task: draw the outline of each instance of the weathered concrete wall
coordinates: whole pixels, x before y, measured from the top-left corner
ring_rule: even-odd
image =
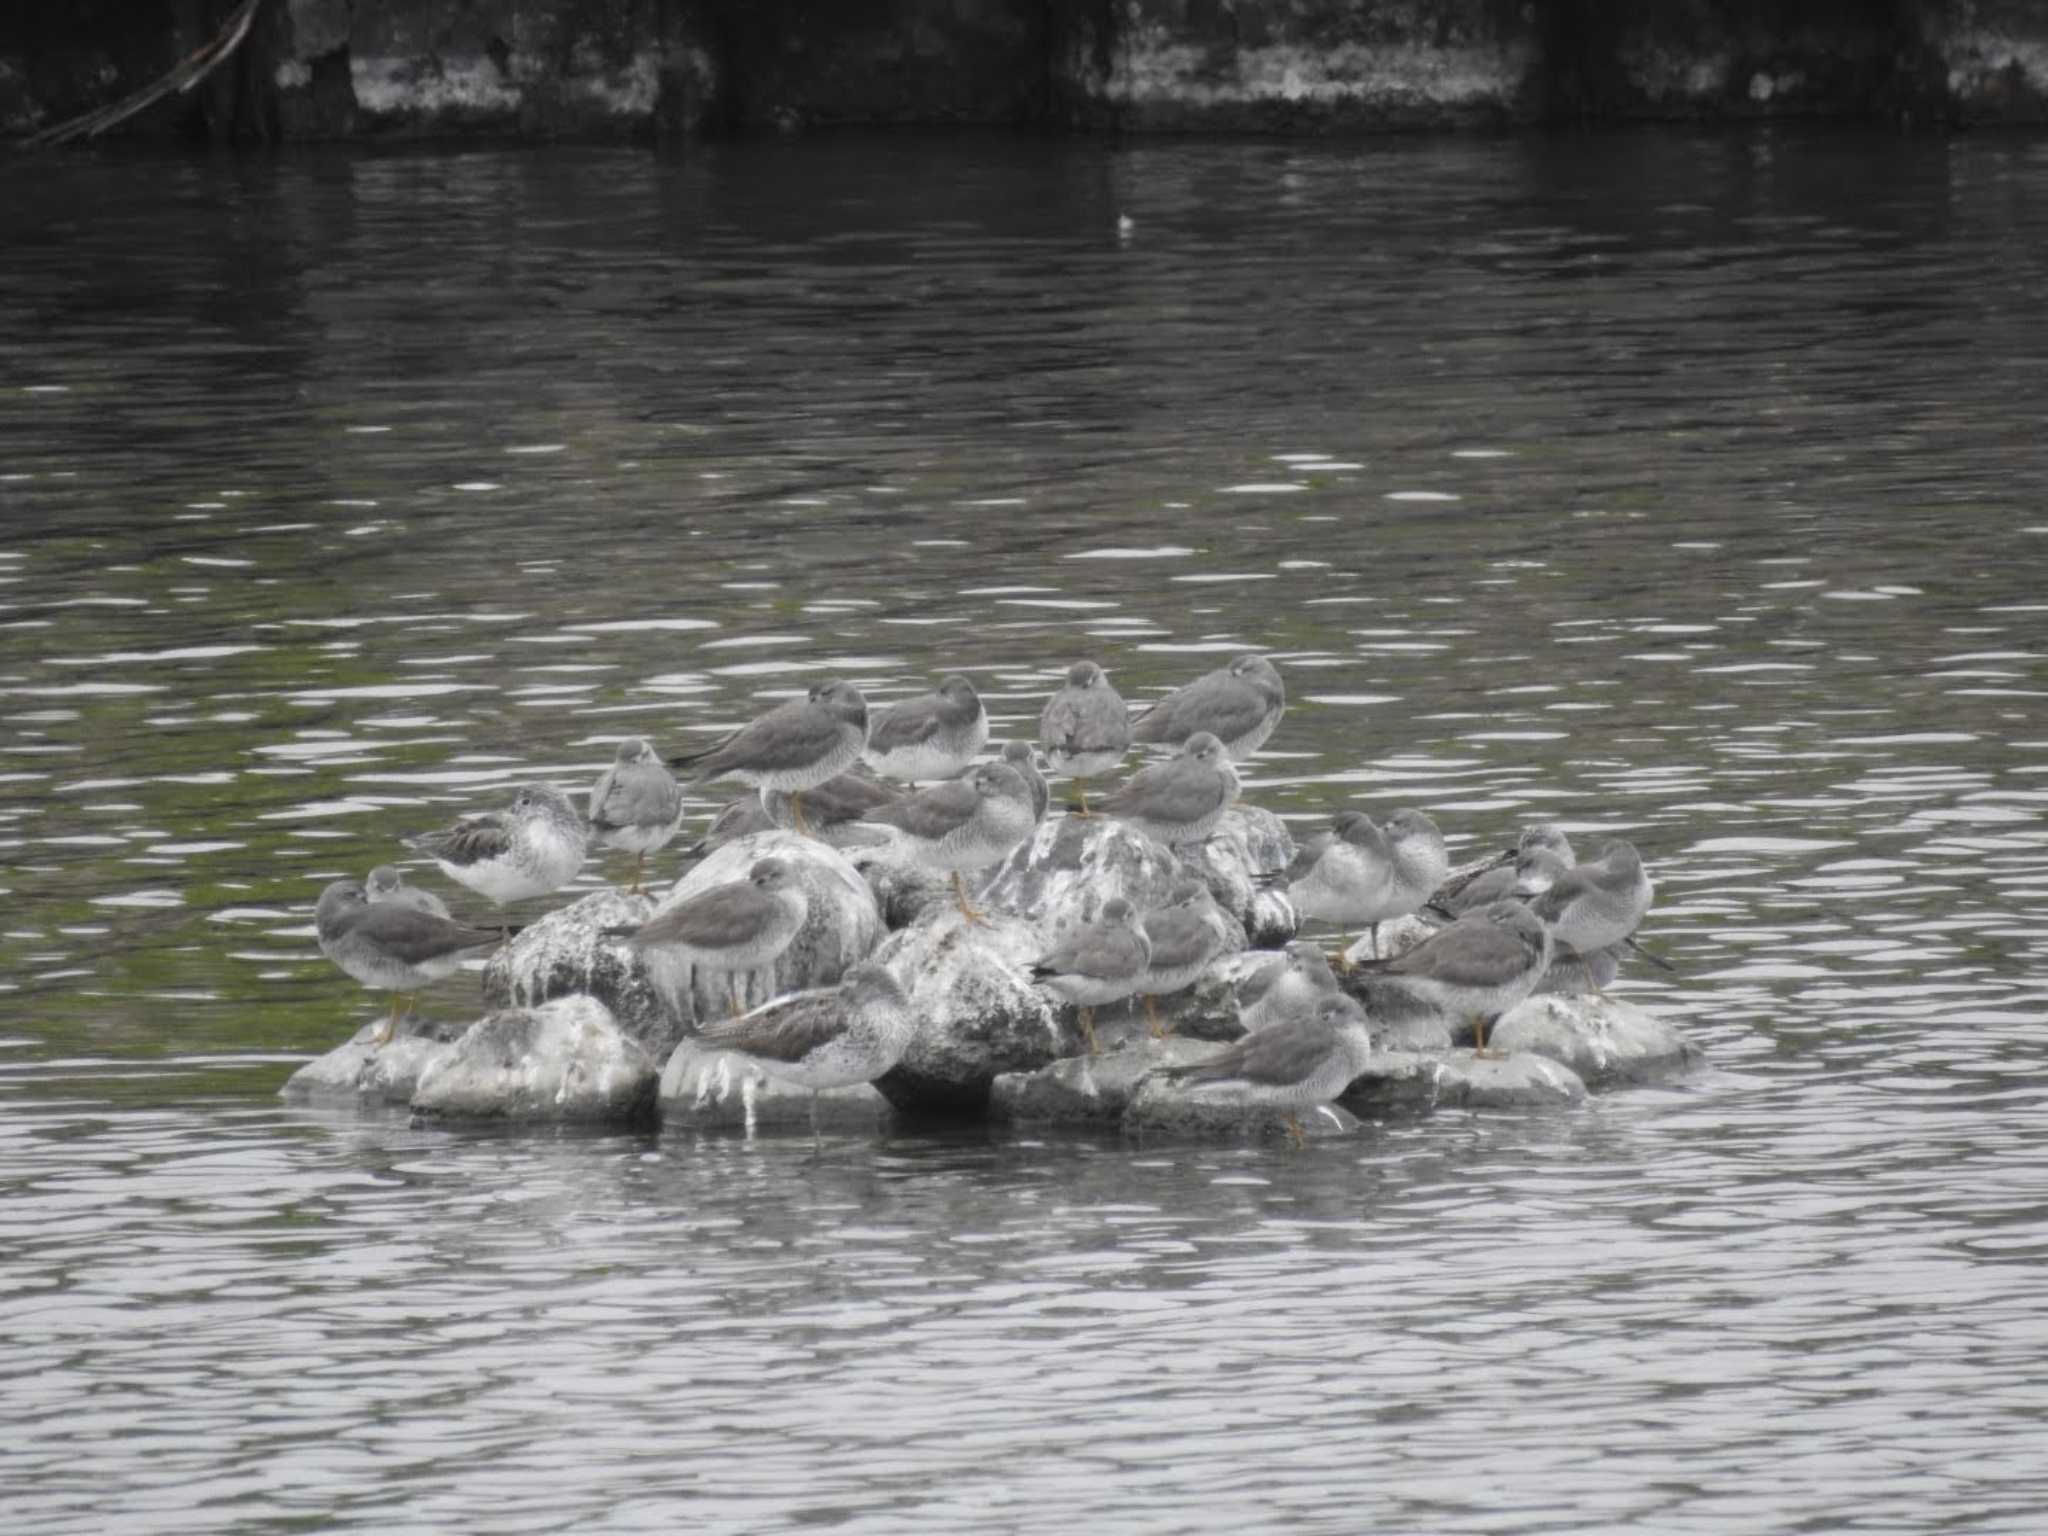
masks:
[[[597,137],[714,131],[790,131],[858,124],[1035,124],[1089,131],[1347,132],[1382,128],[1646,119],[1743,119],[1826,116],[1918,124],[2048,123],[2048,5],[2036,0],[270,0],[241,55],[202,89],[151,109],[130,131],[258,139],[452,134]],[[64,6],[0,6],[0,132],[23,132],[111,101],[145,83],[211,36],[235,0],[72,0]]]

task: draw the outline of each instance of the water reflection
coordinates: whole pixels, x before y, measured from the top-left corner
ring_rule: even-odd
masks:
[[[14,1301],[11,1489],[32,1525],[101,1530],[115,1510],[162,1528],[390,1518],[486,1530],[581,1522],[762,1524],[782,1513],[881,1527],[902,1511],[1022,1527],[1118,1510],[1150,1529],[1214,1517],[1356,1530],[1364,1499],[1399,1528],[1679,1528],[2017,1514],[2038,1330],[2038,1061],[2048,863],[2040,624],[2041,145],[1783,134],[1332,146],[871,142],[598,152],[11,163],[0,328],[22,340],[0,392],[0,1053],[0,1282]],[[784,1146],[772,1140],[471,1137],[272,1107],[275,1082],[374,1007],[313,953],[307,915],[322,881],[390,859],[397,839],[535,774],[587,785],[626,733],[675,744],[838,672],[883,696],[966,671],[1003,736],[1026,733],[1068,661],[1093,653],[1139,701],[1250,645],[1283,665],[1293,707],[1246,789],[1289,817],[1418,804],[1470,851],[1535,816],[1636,841],[1660,883],[1650,929],[1685,973],[1623,980],[1710,1046],[1709,1077],[1535,1121],[1447,1115],[1310,1157],[975,1136]]]

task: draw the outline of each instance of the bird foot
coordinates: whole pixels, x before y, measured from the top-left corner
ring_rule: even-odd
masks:
[[[1295,1150],[1304,1150],[1307,1144],[1307,1138],[1305,1130],[1296,1116],[1290,1113],[1284,1116],[1285,1125]]]

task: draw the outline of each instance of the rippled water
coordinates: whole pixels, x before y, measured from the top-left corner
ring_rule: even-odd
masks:
[[[19,162],[0,167],[0,1148],[0,1508],[21,1531],[859,1527],[1665,1530],[2020,1529],[2041,1509],[2048,1115],[2044,1115],[2048,564],[2048,142],[1781,134],[1292,145],[860,141],[635,152]],[[591,780],[624,732],[679,746],[832,670],[885,697],[958,667],[1020,732],[1066,661],[1091,653],[1139,698],[1247,645],[1276,654],[1294,702],[1248,793],[1292,817],[1420,804],[1472,851],[1537,815],[1634,838],[1661,887],[1648,929],[1684,972],[1623,982],[1710,1048],[1707,1074],[1550,1116],[1445,1115],[1297,1154],[934,1131],[828,1142],[676,1137],[479,1137],[278,1105],[276,1085],[375,1007],[312,951],[311,895],[520,775]],[[458,1017],[474,998],[456,981],[425,1004]]]

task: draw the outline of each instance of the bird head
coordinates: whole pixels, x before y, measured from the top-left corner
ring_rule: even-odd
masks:
[[[749,870],[748,881],[757,888],[770,894],[793,888],[798,884],[798,876],[795,867],[780,858],[770,857],[756,861]]]

